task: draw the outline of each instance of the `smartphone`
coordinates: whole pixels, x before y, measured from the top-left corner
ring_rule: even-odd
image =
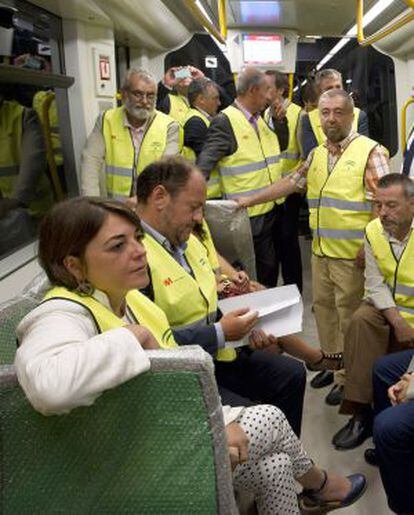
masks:
[[[181,68],[183,69],[176,70],[174,73],[174,77],[177,79],[183,79],[191,77],[191,73],[189,69],[187,68]]]

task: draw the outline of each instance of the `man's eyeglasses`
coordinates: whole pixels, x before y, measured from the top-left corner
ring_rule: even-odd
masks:
[[[145,99],[146,100],[150,102],[154,102],[156,97],[156,94],[154,93],[148,93],[137,90],[133,90],[132,92],[131,90],[128,92],[138,100],[141,101]]]

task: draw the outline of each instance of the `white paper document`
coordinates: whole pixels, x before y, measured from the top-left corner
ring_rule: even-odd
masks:
[[[236,309],[247,307],[252,311],[258,311],[260,317],[254,329],[261,329],[267,334],[271,334],[277,337],[300,332],[302,329],[303,305],[300,293],[296,285],[288,285],[219,300],[218,306],[224,315]],[[242,340],[231,342],[226,342],[226,348],[233,348],[245,345],[248,345],[248,336]]]

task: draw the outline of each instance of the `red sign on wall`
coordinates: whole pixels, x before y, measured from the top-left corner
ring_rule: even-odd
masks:
[[[111,78],[110,67],[109,56],[105,55],[99,55],[99,64],[100,76],[100,80],[110,80]]]

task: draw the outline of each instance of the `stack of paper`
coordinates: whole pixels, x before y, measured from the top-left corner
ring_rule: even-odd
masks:
[[[267,334],[271,334],[277,337],[300,332],[302,329],[303,305],[300,293],[295,284],[268,289],[225,299],[219,301],[219,307],[224,315],[236,309],[247,307],[252,311],[258,311],[260,317],[254,329],[261,329]],[[248,336],[242,340],[234,342],[226,342],[226,347],[237,347],[248,344]]]

